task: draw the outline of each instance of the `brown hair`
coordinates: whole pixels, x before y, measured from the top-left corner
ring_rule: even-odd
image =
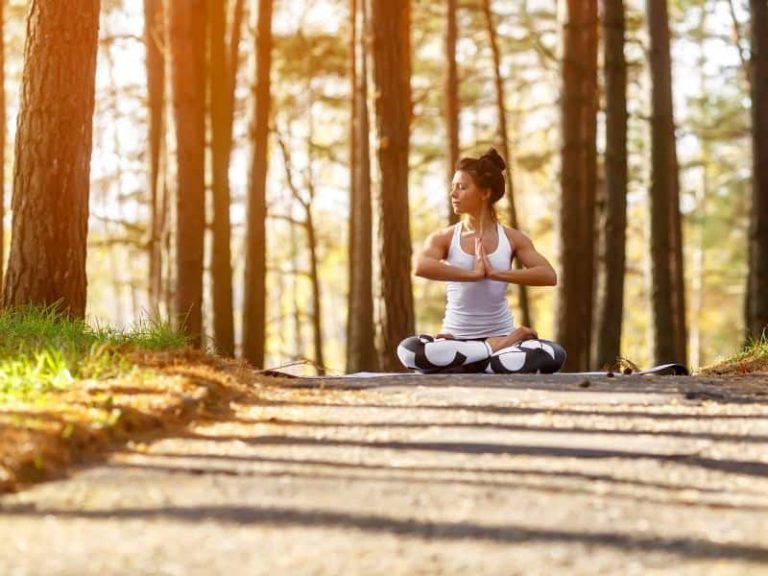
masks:
[[[495,218],[495,211],[493,206],[497,201],[503,197],[505,190],[505,184],[504,171],[506,168],[506,164],[504,160],[498,153],[495,148],[490,148],[486,153],[477,158],[466,157],[459,160],[455,169],[469,174],[477,187],[485,189],[490,189],[491,193],[489,207]]]

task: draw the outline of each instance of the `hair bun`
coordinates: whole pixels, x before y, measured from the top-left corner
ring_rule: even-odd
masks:
[[[495,148],[490,148],[487,152],[480,157],[480,160],[488,160],[502,172],[506,169],[506,164],[503,158],[499,154]]]

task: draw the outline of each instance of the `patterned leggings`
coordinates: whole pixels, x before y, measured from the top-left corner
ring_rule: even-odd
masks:
[[[475,373],[482,372],[499,374],[522,373],[554,373],[562,367],[566,358],[566,352],[559,344],[547,340],[531,339],[493,352],[488,344],[482,340],[435,339],[427,334],[407,338],[400,343],[397,350],[398,357],[405,367],[423,373]]]

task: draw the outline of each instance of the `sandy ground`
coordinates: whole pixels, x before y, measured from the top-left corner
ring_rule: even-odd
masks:
[[[423,376],[362,380],[292,381],[254,383],[253,394],[235,406],[230,418],[196,424],[180,437],[130,445],[103,463],[75,470],[68,478],[0,498],[0,575],[161,575],[322,575],[703,574],[768,574],[768,386],[758,376],[723,387],[722,381],[677,377],[585,378],[581,377]]]

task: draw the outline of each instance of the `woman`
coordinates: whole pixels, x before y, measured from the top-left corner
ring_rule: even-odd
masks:
[[[557,281],[556,273],[546,258],[536,251],[531,240],[518,230],[500,225],[493,205],[503,196],[505,188],[504,175],[506,164],[494,148],[478,158],[462,158],[457,165],[451,188],[451,200],[454,212],[462,217],[461,222],[431,234],[423,247],[414,257],[415,274],[424,278],[446,282],[447,303],[442,332],[436,336],[414,336],[406,339],[398,346],[398,356],[405,367],[423,372],[551,373],[561,369],[566,357],[565,351],[556,343],[539,339],[536,331],[524,326],[516,327],[505,297],[508,283],[536,286],[555,286]],[[513,257],[524,267],[519,270],[512,267]]]

